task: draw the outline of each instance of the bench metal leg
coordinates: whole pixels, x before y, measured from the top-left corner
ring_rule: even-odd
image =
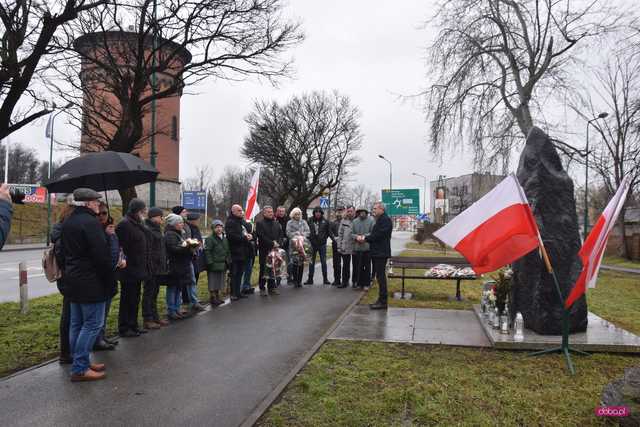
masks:
[[[459,279],[458,278],[456,285],[456,300],[458,301],[462,301],[462,299],[460,289],[460,284],[461,280]]]

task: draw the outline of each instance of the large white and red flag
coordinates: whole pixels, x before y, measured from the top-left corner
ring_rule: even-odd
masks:
[[[434,233],[436,237],[462,254],[469,262],[476,273],[480,274],[493,271],[518,259],[538,247],[540,243],[537,226],[523,190],[514,174],[508,176],[488,193],[444,226]]]
[[[248,220],[253,220],[255,216],[259,213],[259,208],[257,200],[259,185],[260,170],[260,166],[258,166],[252,178],[251,183],[249,190],[245,207],[245,218]]]
[[[614,196],[608,204],[584,242],[578,254],[582,262],[583,267],[580,275],[565,302],[565,307],[568,308],[579,298],[586,292],[587,285],[590,288],[595,287],[600,266],[607,244],[610,233],[615,225],[620,212],[626,200],[631,181],[630,176],[624,178]]]

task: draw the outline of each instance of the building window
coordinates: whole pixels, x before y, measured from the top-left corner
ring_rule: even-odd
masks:
[[[171,139],[175,141],[178,141],[178,123],[177,116],[173,116],[172,118],[171,133]]]

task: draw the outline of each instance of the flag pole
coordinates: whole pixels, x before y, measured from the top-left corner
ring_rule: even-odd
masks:
[[[536,227],[539,243],[540,255],[544,263],[548,273],[552,276],[555,288],[561,305],[563,310],[562,317],[562,340],[560,346],[535,352],[528,355],[533,357],[541,355],[557,353],[564,354],[567,367],[571,374],[575,376],[575,370],[570,356],[571,352],[582,355],[589,355],[588,353],[575,349],[571,348],[569,344],[569,321],[570,313],[569,308],[565,307],[565,299],[563,295],[556,275],[550,260],[550,259],[536,223]],[[512,174],[517,183],[522,202],[528,205],[528,201],[514,173]]]

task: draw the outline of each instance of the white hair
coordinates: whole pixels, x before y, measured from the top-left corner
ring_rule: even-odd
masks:
[[[381,207],[384,211],[386,211],[386,207],[385,203],[382,202],[382,201],[379,201],[375,202],[373,206],[375,207],[377,205]]]
[[[298,212],[302,217],[302,212],[300,208],[296,207],[292,209],[290,213],[290,217],[293,218]]]

